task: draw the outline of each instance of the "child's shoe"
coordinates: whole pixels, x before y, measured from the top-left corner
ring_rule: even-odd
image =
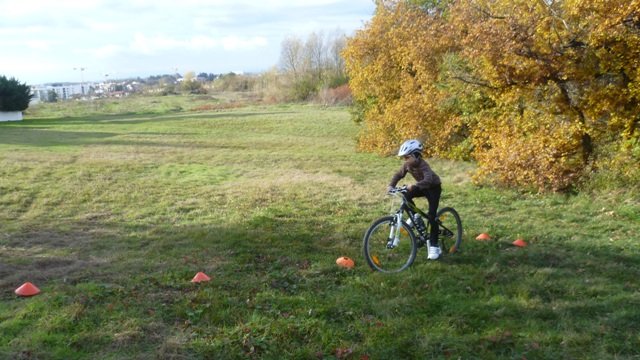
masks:
[[[441,253],[441,250],[439,246],[429,246],[428,249],[428,259],[431,260],[436,260],[440,257]]]

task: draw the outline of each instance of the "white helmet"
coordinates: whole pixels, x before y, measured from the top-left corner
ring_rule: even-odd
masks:
[[[417,140],[407,140],[402,144],[400,148],[397,156],[401,157],[404,156],[416,153],[420,153],[421,154],[423,150],[423,146],[421,142]]]

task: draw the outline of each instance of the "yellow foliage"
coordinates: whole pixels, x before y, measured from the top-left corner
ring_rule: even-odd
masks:
[[[358,32],[349,42],[343,54],[350,77],[350,85],[356,102],[368,104],[363,114],[364,124],[359,143],[361,149],[383,153],[393,152],[402,139],[420,137],[427,143],[427,153],[438,153],[442,144],[442,132],[446,127],[446,118],[436,104],[440,93],[435,87],[438,74],[438,63],[434,54],[447,52],[447,44],[443,47],[439,43],[423,40],[442,32],[443,22],[435,20],[430,16],[405,3],[400,3],[393,8],[378,6],[376,15],[365,30]]]
[[[640,166],[638,156],[603,156],[601,149],[620,153],[630,146],[637,147],[640,137],[640,0],[574,0],[552,1],[510,0],[453,0],[444,12],[403,1],[379,1],[375,16],[366,27],[351,38],[344,53],[351,86],[363,126],[358,145],[365,150],[389,154],[405,138],[425,139],[429,155],[467,157],[459,151],[471,151],[467,155],[478,160],[479,169],[476,179],[509,186],[532,187],[541,190],[561,190],[569,188],[601,166],[616,166],[622,172],[630,167],[619,159],[631,161],[631,168]]]

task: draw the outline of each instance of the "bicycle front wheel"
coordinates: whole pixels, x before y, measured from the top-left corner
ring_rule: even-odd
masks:
[[[454,253],[460,250],[462,239],[462,225],[460,216],[454,208],[446,207],[437,212],[437,221],[439,228],[439,239],[441,248],[444,253]]]
[[[402,222],[399,234],[399,241],[396,247],[388,245],[393,242],[394,236],[391,230],[396,228],[396,218],[393,216],[385,216],[373,222],[363,238],[363,246],[364,256],[368,264],[373,270],[388,273],[400,272],[411,266],[416,256],[417,249],[415,236],[412,230],[406,223]]]

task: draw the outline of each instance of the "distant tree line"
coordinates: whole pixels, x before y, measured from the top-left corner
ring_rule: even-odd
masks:
[[[336,31],[330,34],[313,32],[305,40],[291,35],[281,43],[281,53],[278,65],[270,70],[257,74],[237,74],[233,72],[222,74],[187,72],[183,77],[178,74],[154,76],[142,81],[148,89],[160,89],[163,94],[176,94],[181,93],[202,94],[213,91],[253,92],[264,101],[273,102],[306,101],[318,101],[324,104],[348,104],[352,100],[342,54],[347,42],[347,36],[342,32]]]
[[[294,36],[286,38],[282,43],[279,67],[284,77],[283,85],[288,91],[288,97],[293,100],[308,100],[324,89],[338,88],[348,82],[345,70],[345,65],[341,54],[346,45],[347,38],[344,33],[337,31],[328,35],[321,33],[311,33],[305,40]]]
[[[314,101],[327,105],[347,105],[351,103],[351,95],[342,54],[347,42],[347,36],[342,32],[337,30],[329,34],[314,31],[304,39],[294,36],[287,37],[281,44],[280,58],[278,64],[272,68],[261,73],[214,73],[189,71],[183,74],[178,73],[155,75],[144,78],[112,80],[98,86],[104,89],[99,96],[107,96],[111,93],[130,92],[167,95],[188,94],[205,94],[213,92],[248,92],[252,99],[273,103],[281,102]],[[58,98],[57,92],[51,90],[43,101],[56,102]],[[130,85],[135,82],[135,86]]]

